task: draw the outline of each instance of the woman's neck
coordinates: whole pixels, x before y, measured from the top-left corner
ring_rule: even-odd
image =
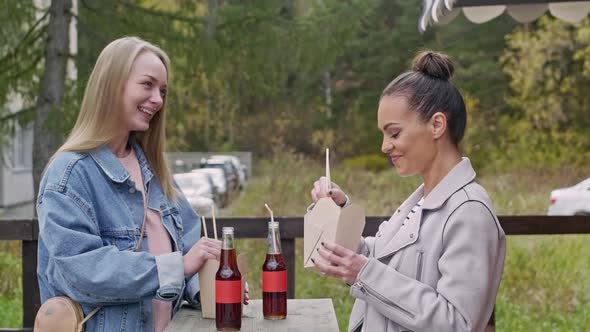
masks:
[[[124,136],[117,137],[107,144],[109,148],[117,158],[122,158],[128,155],[130,151],[130,147],[128,146],[129,134],[127,134]]]
[[[447,174],[461,161],[461,153],[454,147],[450,149],[445,149],[445,151],[440,151],[435,157],[433,161],[428,170],[422,173],[422,177],[424,182],[424,197],[426,197]]]

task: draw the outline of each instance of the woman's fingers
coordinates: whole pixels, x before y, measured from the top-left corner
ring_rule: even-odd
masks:
[[[343,205],[346,201],[346,195],[335,182],[328,182],[328,180],[325,176],[321,176],[318,180],[314,182],[313,187],[310,193],[312,198],[313,202],[317,202],[320,198],[327,197],[331,197],[337,205]]]
[[[329,249],[324,246],[320,245],[317,250],[321,257],[328,261],[328,262],[337,266],[345,264],[344,263],[344,261],[341,256],[337,255],[336,253]]]
[[[355,254],[355,252],[335,243],[329,241],[321,242],[321,246],[337,255],[337,256],[342,257],[349,256],[353,254]]]
[[[336,266],[332,266],[316,260],[313,260],[313,261],[315,265],[322,275],[325,275],[333,277],[340,278],[339,268]]]
[[[345,193],[338,188],[332,188],[328,193],[329,197],[331,197],[337,205],[341,206],[346,203],[346,197]]]
[[[246,305],[248,305],[249,297],[249,286],[247,281],[246,280],[244,287],[244,299],[243,303]]]

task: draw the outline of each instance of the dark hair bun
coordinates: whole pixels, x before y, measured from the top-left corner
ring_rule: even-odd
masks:
[[[438,79],[449,80],[452,76],[454,72],[454,66],[449,56],[429,50],[425,50],[416,55],[412,64],[412,71],[421,73]]]

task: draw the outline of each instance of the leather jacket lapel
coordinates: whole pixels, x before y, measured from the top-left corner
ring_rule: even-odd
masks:
[[[380,251],[376,251],[375,258],[381,259],[392,255],[401,249],[415,242],[419,237],[422,213],[421,209],[411,216],[411,222],[403,216],[404,224],[402,228],[400,220],[398,223],[396,232],[389,232],[388,234],[384,234],[382,241],[385,242],[385,246]]]

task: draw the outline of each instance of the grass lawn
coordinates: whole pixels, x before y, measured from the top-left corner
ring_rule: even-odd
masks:
[[[0,241],[0,328],[13,327],[22,327],[22,295],[21,272],[21,259],[20,261],[21,252],[20,241]]]

